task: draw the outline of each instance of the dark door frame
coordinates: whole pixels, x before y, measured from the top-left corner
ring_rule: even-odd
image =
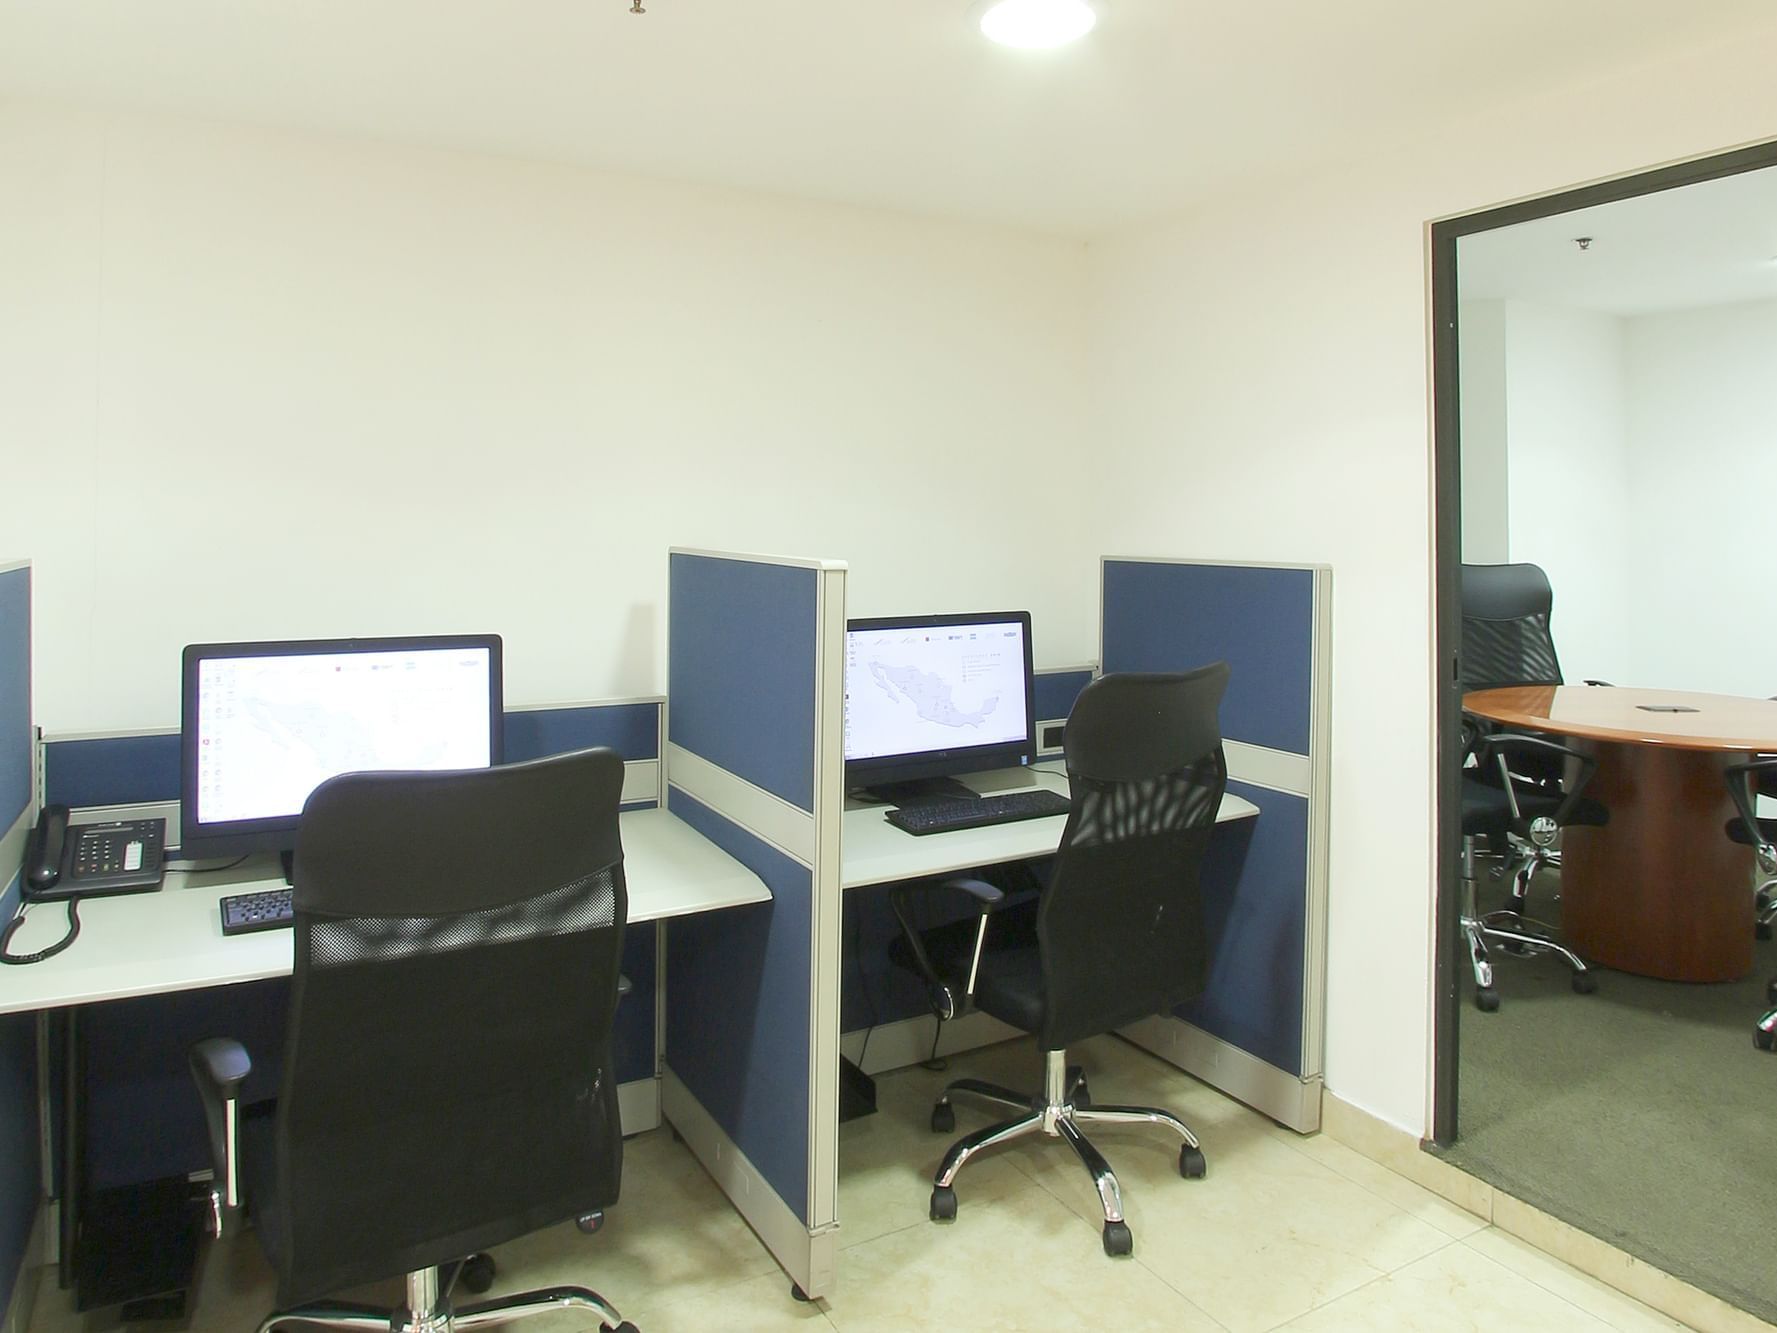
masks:
[[[1445,1147],[1456,1139],[1461,977],[1469,962],[1460,926],[1460,692],[1457,657],[1460,640],[1459,569],[1461,560],[1458,365],[1458,241],[1461,237],[1573,211],[1777,165],[1777,140],[1433,223],[1430,228],[1433,384],[1435,543],[1434,697],[1436,701],[1436,855],[1437,877],[1434,977],[1434,1065],[1432,1142]]]

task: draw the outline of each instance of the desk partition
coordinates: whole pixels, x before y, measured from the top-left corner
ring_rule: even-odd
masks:
[[[836,1253],[840,922],[839,817],[843,804],[843,653],[845,566],[839,563],[676,549],[669,555],[667,806],[766,882],[772,903],[672,922],[667,934],[662,1110],[800,1288],[812,1298],[829,1293]]]
[[[19,871],[34,809],[31,689],[31,569],[26,562],[0,562],[0,924],[11,920],[18,907]],[[29,1014],[0,1017],[0,1326],[5,1324],[41,1200],[34,1025]]]
[[[1260,807],[1259,819],[1243,822],[1236,838],[1214,842],[1202,879],[1214,958],[1206,992],[1172,1016],[1146,1020],[1124,1035],[1302,1133],[1319,1129],[1323,1038],[1330,736],[1330,569],[1326,566],[1265,565],[1154,559],[1105,559],[1102,568],[1101,658],[1103,671],[1176,671],[1223,659],[1233,668],[1220,714],[1230,772],[1229,789]]]

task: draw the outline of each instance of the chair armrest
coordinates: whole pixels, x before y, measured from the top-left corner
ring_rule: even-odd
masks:
[[[1577,765],[1577,773],[1564,792],[1564,798],[1552,817],[1557,825],[1565,825],[1574,807],[1599,766],[1597,760],[1575,749],[1543,737],[1511,732],[1502,732],[1481,736],[1473,749],[1482,770],[1487,770],[1490,761],[1497,772],[1511,808],[1514,821],[1522,821],[1517,799],[1517,790],[1506,757],[1514,753],[1531,753],[1560,757]]]
[[[977,878],[957,877],[943,880],[912,881],[898,885],[890,893],[890,903],[916,965],[927,985],[929,1002],[940,1019],[946,1021],[956,1016],[971,1002],[989,916],[1007,903],[1007,893],[997,886]],[[909,913],[909,907],[914,893],[929,894],[937,891],[958,892],[973,898],[978,905],[979,917],[971,964],[963,996],[959,1001],[949,980],[939,974]]]
[[[232,1039],[214,1038],[198,1042],[189,1051],[189,1062],[204,1109],[208,1129],[214,1174],[211,1195],[210,1231],[219,1238],[231,1233],[242,1204],[239,1165],[239,1097],[241,1084],[251,1071],[251,1060],[242,1044]]]
[[[1727,766],[1724,771],[1730,794],[1737,812],[1755,847],[1764,847],[1767,843],[1757,819],[1756,802],[1761,788],[1767,789],[1777,778],[1777,758],[1766,758]]]

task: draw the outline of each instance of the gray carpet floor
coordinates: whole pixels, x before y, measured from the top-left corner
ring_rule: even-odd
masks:
[[[1777,1154],[1771,1147],[1777,1120],[1777,1055],[1755,1049],[1751,1029],[1765,1007],[1765,983],[1777,975],[1777,943],[1759,942],[1752,973],[1742,981],[1717,985],[1674,984],[1599,969],[1599,990],[1591,996],[1571,992],[1566,965],[1551,957],[1515,957],[1493,948],[1500,1011],[1486,1015],[1474,1008],[1472,977],[1467,983],[1460,1032],[1458,1142],[1443,1155],[1473,1175],[1768,1321],[1777,1322],[1777,1270],[1770,1241],[1777,1236]],[[1558,876],[1545,873],[1532,886],[1532,912],[1551,924],[1559,921]],[[1495,905],[1505,897],[1502,887],[1482,879],[1483,905]]]

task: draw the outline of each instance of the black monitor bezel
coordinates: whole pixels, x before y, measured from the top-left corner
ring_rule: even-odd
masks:
[[[845,760],[845,786],[851,789],[1028,766],[1036,760],[1033,646],[1029,611],[995,611],[849,619],[846,624],[847,648],[851,634],[857,631],[1018,622],[1022,628],[1025,719],[1025,735],[1022,741],[958,747],[940,751],[923,751]]]
[[[504,721],[503,676],[503,641],[500,635],[478,634],[192,644],[183,649],[181,673],[180,854],[189,859],[290,851],[295,845],[301,814],[262,819],[215,822],[202,826],[197,822],[196,777],[199,740],[197,722],[199,663],[226,658],[392,652],[418,650],[485,649],[489,652],[490,765],[503,763]]]

